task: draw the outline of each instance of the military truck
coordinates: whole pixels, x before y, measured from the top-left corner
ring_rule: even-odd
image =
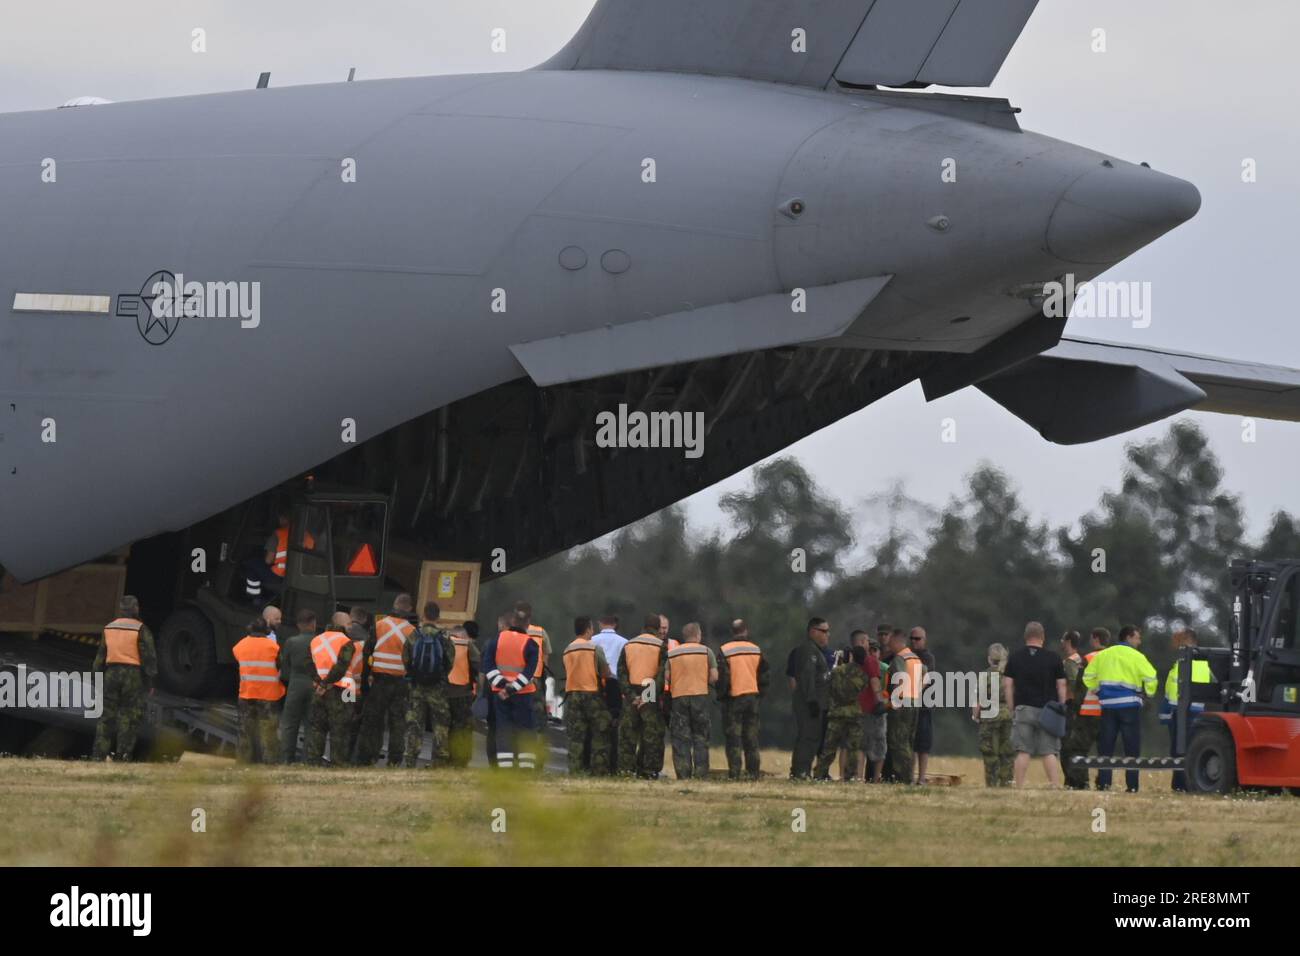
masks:
[[[430,599],[439,601],[444,626],[471,618],[476,610],[479,575],[478,564],[431,560],[394,544],[389,535],[390,499],[381,493],[308,485],[308,490],[288,497],[262,497],[230,511],[207,582],[167,617],[158,636],[160,679],[167,688],[191,698],[222,693],[234,684],[233,646],[245,635],[248,622],[269,602],[282,609],[287,631],[301,609],[312,609],[323,626],[335,611],[360,606],[373,613],[388,610],[398,593],[417,595],[417,608]],[[267,574],[266,553],[283,518],[289,519],[283,578]]]

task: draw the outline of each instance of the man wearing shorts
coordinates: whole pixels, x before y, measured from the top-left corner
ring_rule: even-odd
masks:
[[[869,651],[864,668],[868,677],[868,685],[859,696],[863,728],[861,747],[865,760],[865,778],[867,782],[879,783],[886,754],[886,715],[879,701],[883,686],[881,677],[880,656],[880,643],[862,631],[857,631],[850,639],[856,644],[862,641]]]
[[[1067,684],[1062,661],[1058,655],[1044,647],[1045,633],[1042,623],[1030,621],[1025,630],[1025,646],[1012,653],[1005,667],[1003,681],[1007,705],[1013,712],[1011,744],[1016,753],[1014,768],[1014,781],[1017,788],[1023,788],[1029,763],[1033,757],[1041,757],[1051,787],[1058,788],[1060,783],[1059,755],[1061,740],[1045,731],[1039,724],[1039,712],[1053,698],[1064,706],[1067,698]]]

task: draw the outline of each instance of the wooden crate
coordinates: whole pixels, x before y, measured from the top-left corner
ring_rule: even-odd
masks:
[[[0,586],[0,632],[33,633],[56,631],[74,634],[95,634],[116,617],[126,578],[126,564],[105,562],[86,564],[30,584],[20,584],[8,573]]]
[[[444,627],[451,627],[475,618],[477,612],[479,588],[481,576],[481,566],[478,562],[434,561],[422,562],[420,574],[416,612],[421,613],[426,602],[433,601],[439,605],[441,616],[438,623]]]

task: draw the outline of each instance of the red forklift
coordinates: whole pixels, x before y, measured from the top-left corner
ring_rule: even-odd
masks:
[[[1228,648],[1186,647],[1178,655],[1178,705],[1172,717],[1176,730],[1175,757],[1075,757],[1075,764],[1091,769],[1184,771],[1189,793],[1226,795],[1240,788],[1274,791],[1285,789],[1300,796],[1300,561],[1238,561],[1231,563],[1230,577],[1233,596]],[[1211,683],[1192,683],[1192,661],[1207,660],[1212,676]]]

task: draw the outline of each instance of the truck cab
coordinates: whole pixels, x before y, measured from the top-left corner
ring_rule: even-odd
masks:
[[[265,496],[243,504],[228,514],[216,550],[218,561],[208,580],[164,621],[158,640],[160,677],[164,687],[192,698],[224,691],[233,681],[232,647],[245,635],[247,624],[271,603],[283,611],[286,633],[300,609],[312,609],[323,627],[335,611],[360,606],[370,609],[388,607],[402,586],[389,584],[386,574],[388,543],[389,499],[384,494],[342,489],[315,488],[288,496]],[[283,577],[275,571],[266,554],[282,541]],[[287,518],[287,534],[280,531]]]

